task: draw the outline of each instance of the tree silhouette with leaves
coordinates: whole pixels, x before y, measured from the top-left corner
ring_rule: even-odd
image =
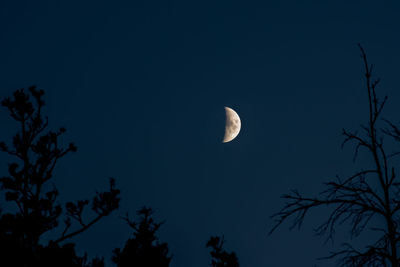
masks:
[[[210,266],[215,267],[239,267],[239,264],[238,259],[235,252],[227,252],[223,247],[225,241],[223,236],[221,237],[216,236],[212,236],[209,240],[206,245],[207,248],[211,248],[210,254],[212,259],[211,258],[211,262]]]
[[[139,221],[132,221],[127,214],[124,219],[133,230],[133,237],[127,240],[123,249],[122,250],[118,248],[114,250],[113,262],[119,267],[168,267],[172,258],[169,255],[168,243],[160,243],[156,234],[163,223],[156,223],[153,218],[153,209],[144,207],[137,211],[137,215],[140,217]]]
[[[43,115],[43,108],[45,104],[43,99],[44,91],[32,86],[27,90],[21,89],[14,92],[12,96],[3,100],[0,104],[9,111],[11,118],[17,122],[18,127],[17,133],[13,136],[12,142],[9,146],[4,142],[0,142],[0,151],[7,153],[13,160],[8,166],[8,175],[0,178],[0,184],[5,194],[5,201],[15,204],[15,212],[0,213],[0,250],[3,262],[9,262],[11,266],[87,266],[86,257],[79,257],[75,255],[74,244],[64,242],[83,232],[119,207],[119,191],[115,186],[115,181],[111,178],[108,191],[99,192],[90,200],[82,200],[75,202],[69,202],[64,205],[60,204],[57,199],[59,192],[52,182],[54,169],[61,159],[72,152],[76,152],[77,147],[72,143],[64,147],[60,139],[66,130],[62,127],[56,131],[48,130],[48,118]],[[42,235],[51,232],[61,234],[57,237],[45,243]],[[94,215],[89,221],[83,219],[89,204]],[[92,262],[92,266],[102,266],[102,261],[97,259]],[[63,227],[59,224],[63,220]]]
[[[272,228],[271,233],[279,226],[290,218],[294,218],[291,226],[300,228],[307,213],[315,207],[331,207],[330,213],[326,221],[319,225],[316,230],[317,234],[322,235],[326,234],[329,240],[334,237],[335,229],[339,224],[349,223],[351,237],[357,237],[362,233],[369,231],[374,231],[378,238],[361,249],[355,247],[350,243],[343,244],[340,250],[332,253],[327,259],[337,258],[341,266],[387,266],[396,267],[400,265],[398,253],[400,237],[399,233],[400,187],[398,172],[395,165],[394,158],[399,152],[388,151],[393,149],[393,143],[400,142],[400,128],[388,120],[382,118],[382,112],[388,97],[378,98],[377,91],[379,81],[372,78],[373,65],[369,64],[364,49],[359,45],[365,70],[366,90],[368,97],[368,104],[367,123],[361,126],[361,132],[343,130],[344,140],[343,145],[352,142],[355,146],[354,161],[359,153],[364,153],[372,159],[372,165],[362,169],[347,177],[336,177],[336,179],[325,184],[325,190],[315,197],[302,196],[297,190],[283,196],[287,203],[280,211],[272,216],[277,224]],[[375,226],[378,222],[379,226]]]

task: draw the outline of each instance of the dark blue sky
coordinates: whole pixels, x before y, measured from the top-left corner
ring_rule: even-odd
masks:
[[[275,266],[335,266],[315,259],[326,254],[332,249],[331,243],[322,247],[323,239],[312,236],[312,228],[324,215],[316,211],[309,216],[302,231],[289,231],[286,224],[270,237],[266,235],[273,222],[268,218],[282,206],[279,196],[293,188],[312,194],[322,190],[321,183],[338,174],[349,174],[358,167],[352,163],[351,148],[340,150],[342,128],[355,129],[366,119],[366,92],[363,86],[362,64],[357,47],[358,42],[362,43],[382,80],[382,91],[390,96],[385,116],[398,121],[400,42],[400,4],[395,1],[365,1],[232,1],[0,1],[0,97],[8,96],[16,89],[35,84],[46,91],[47,111],[52,127],[66,126],[68,133],[64,142],[73,141],[78,145],[78,153],[68,156],[57,168],[55,181],[60,190],[62,200],[90,197],[95,191],[106,186],[108,177],[113,176],[122,190],[122,204],[120,210],[74,240],[81,251],[87,251],[90,256],[103,255],[109,260],[113,248],[122,246],[130,233],[129,228],[118,217],[128,211],[132,214],[143,205],[149,205],[156,210],[157,218],[167,220],[160,233],[161,239],[168,242],[173,255],[172,267],[194,267],[207,266],[209,259],[205,243],[211,234],[225,234],[227,248],[237,251],[242,267]],[[228,144],[222,144],[225,105],[237,111],[243,123],[239,137]],[[4,109],[0,113],[1,139],[9,138],[15,130]],[[1,170],[5,170],[7,162],[2,155]],[[346,233],[339,231],[338,240],[346,239]]]

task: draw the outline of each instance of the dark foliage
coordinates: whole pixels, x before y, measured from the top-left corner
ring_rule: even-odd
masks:
[[[393,158],[400,153],[388,153],[389,149],[393,149],[393,145],[388,146],[387,139],[400,142],[400,128],[394,124],[381,118],[383,109],[387,98],[379,99],[376,93],[379,80],[372,80],[372,72],[373,66],[368,63],[366,54],[360,45],[361,55],[365,68],[366,87],[368,95],[368,107],[367,124],[361,127],[361,133],[343,130],[344,144],[351,142],[355,145],[355,159],[359,152],[364,152],[371,158],[373,163],[368,168],[362,169],[345,178],[338,177],[333,181],[326,183],[326,189],[317,197],[306,197],[296,191],[282,197],[287,200],[286,204],[279,212],[272,216],[277,222],[271,232],[285,221],[294,216],[292,227],[300,227],[308,211],[316,207],[331,207],[331,214],[324,223],[320,224],[316,230],[318,234],[327,234],[329,239],[333,238],[337,224],[349,223],[351,236],[356,237],[367,231],[375,231],[379,237],[359,250],[349,243],[343,244],[342,249],[325,258],[339,258],[340,266],[400,266],[398,253],[400,237],[399,229],[400,193],[400,184]],[[370,220],[374,217],[378,219],[374,221],[383,223],[378,227],[373,227]]]
[[[12,266],[103,266],[102,260],[98,259],[93,260],[92,264],[86,263],[86,257],[78,257],[75,253],[74,244],[61,244],[65,241],[81,233],[119,207],[119,190],[115,188],[115,179],[110,179],[110,187],[108,191],[97,193],[91,201],[87,200],[66,203],[64,208],[57,200],[59,192],[52,182],[54,168],[61,158],[78,149],[73,143],[62,147],[60,139],[66,130],[62,127],[56,131],[48,130],[48,118],[43,116],[42,108],[45,104],[43,100],[44,91],[31,86],[28,91],[23,89],[15,91],[12,97],[4,99],[1,103],[3,107],[7,108],[11,116],[18,124],[18,131],[14,136],[10,145],[0,141],[0,151],[7,153],[14,159],[8,166],[8,175],[0,178],[0,184],[5,194],[5,200],[16,205],[16,212],[1,214],[0,221],[0,248],[3,262],[7,262]],[[59,237],[43,245],[42,235],[50,231],[61,232]],[[83,213],[91,202],[91,209],[95,215],[88,221],[83,220]],[[60,222],[63,218],[64,226],[61,230]]]
[[[162,224],[163,223],[156,223],[152,217],[153,212],[151,208],[144,207],[137,212],[137,214],[140,218],[139,222],[131,221],[127,215],[124,219],[134,231],[133,238],[128,239],[122,251],[118,248],[114,250],[113,262],[119,267],[151,267],[155,266],[160,267],[168,267],[171,260],[171,256],[169,256],[168,247],[167,243],[160,243],[156,234]]]
[[[224,242],[224,237],[221,238],[217,236],[210,238],[206,245],[207,248],[211,248],[210,254],[212,258],[210,266],[215,267],[239,267],[239,264],[238,259],[235,253],[233,252],[228,252],[223,248]]]

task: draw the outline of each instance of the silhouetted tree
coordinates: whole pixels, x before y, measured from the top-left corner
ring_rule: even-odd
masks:
[[[151,208],[144,207],[137,212],[137,214],[140,218],[139,222],[131,221],[128,216],[128,215],[124,218],[129,225],[134,230],[133,234],[133,238],[128,239],[122,251],[118,248],[114,250],[113,262],[117,264],[118,267],[168,267],[172,258],[169,255],[168,243],[160,243],[156,234],[162,224],[163,223],[156,223],[152,217],[153,212]]]
[[[212,258],[210,266],[214,267],[239,267],[239,264],[238,259],[235,253],[233,252],[228,252],[223,248],[224,242],[224,237],[212,236],[209,240],[206,245],[207,248],[211,248],[210,254]]]
[[[349,243],[343,244],[342,249],[331,254],[327,259],[339,257],[340,266],[399,266],[399,258],[398,253],[400,237],[399,233],[400,185],[393,159],[398,153],[388,153],[388,145],[386,137],[400,143],[400,128],[387,120],[381,118],[382,111],[386,102],[387,98],[379,99],[376,93],[379,80],[372,80],[372,74],[373,66],[368,63],[366,54],[361,46],[359,46],[365,69],[366,88],[368,95],[368,104],[369,108],[367,125],[361,125],[362,133],[343,130],[344,140],[343,145],[349,142],[355,143],[355,159],[359,151],[365,152],[372,160],[372,166],[360,170],[345,178],[338,177],[334,180],[326,183],[326,188],[318,197],[306,197],[296,191],[283,196],[287,201],[284,207],[277,213],[272,216],[277,222],[271,231],[271,233],[280,225],[290,217],[295,217],[292,223],[292,228],[301,226],[306,215],[309,210],[316,207],[326,206],[332,209],[326,221],[318,226],[316,233],[321,235],[326,233],[328,238],[332,239],[337,225],[348,222],[350,226],[350,233],[353,238],[367,231],[375,231],[379,237],[360,250]],[[371,220],[374,216],[378,219],[373,222],[382,224],[375,228]]]
[[[61,244],[65,241],[83,232],[104,217],[119,207],[119,190],[115,188],[115,180],[110,178],[110,187],[108,191],[98,193],[90,200],[83,200],[65,203],[65,214],[61,204],[57,200],[59,193],[52,181],[54,169],[59,160],[68,154],[77,150],[76,146],[72,143],[65,147],[61,145],[60,137],[67,131],[63,127],[56,131],[48,130],[48,118],[43,116],[43,108],[45,104],[43,100],[44,90],[38,90],[33,86],[27,91],[22,89],[15,91],[12,97],[4,99],[1,103],[3,107],[7,108],[11,116],[18,124],[18,131],[14,136],[11,146],[0,141],[0,151],[7,153],[15,160],[8,165],[8,175],[0,179],[0,184],[5,193],[5,200],[15,204],[16,211],[1,214],[0,223],[0,249],[2,261],[13,263],[7,266],[88,266],[85,258],[76,256],[73,244]],[[48,244],[42,244],[42,236],[50,231],[57,233],[58,228],[61,233],[59,237],[49,241]],[[90,204],[95,216],[87,221],[83,219],[85,208]],[[101,266],[102,260],[95,259],[92,266]],[[60,221],[64,216],[64,227],[60,229]]]

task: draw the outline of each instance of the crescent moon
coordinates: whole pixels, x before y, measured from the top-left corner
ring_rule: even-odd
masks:
[[[241,127],[241,122],[240,118],[236,112],[232,109],[228,107],[224,107],[225,109],[226,120],[225,123],[225,132],[224,137],[222,142],[225,143],[229,142],[236,138],[240,131]]]

